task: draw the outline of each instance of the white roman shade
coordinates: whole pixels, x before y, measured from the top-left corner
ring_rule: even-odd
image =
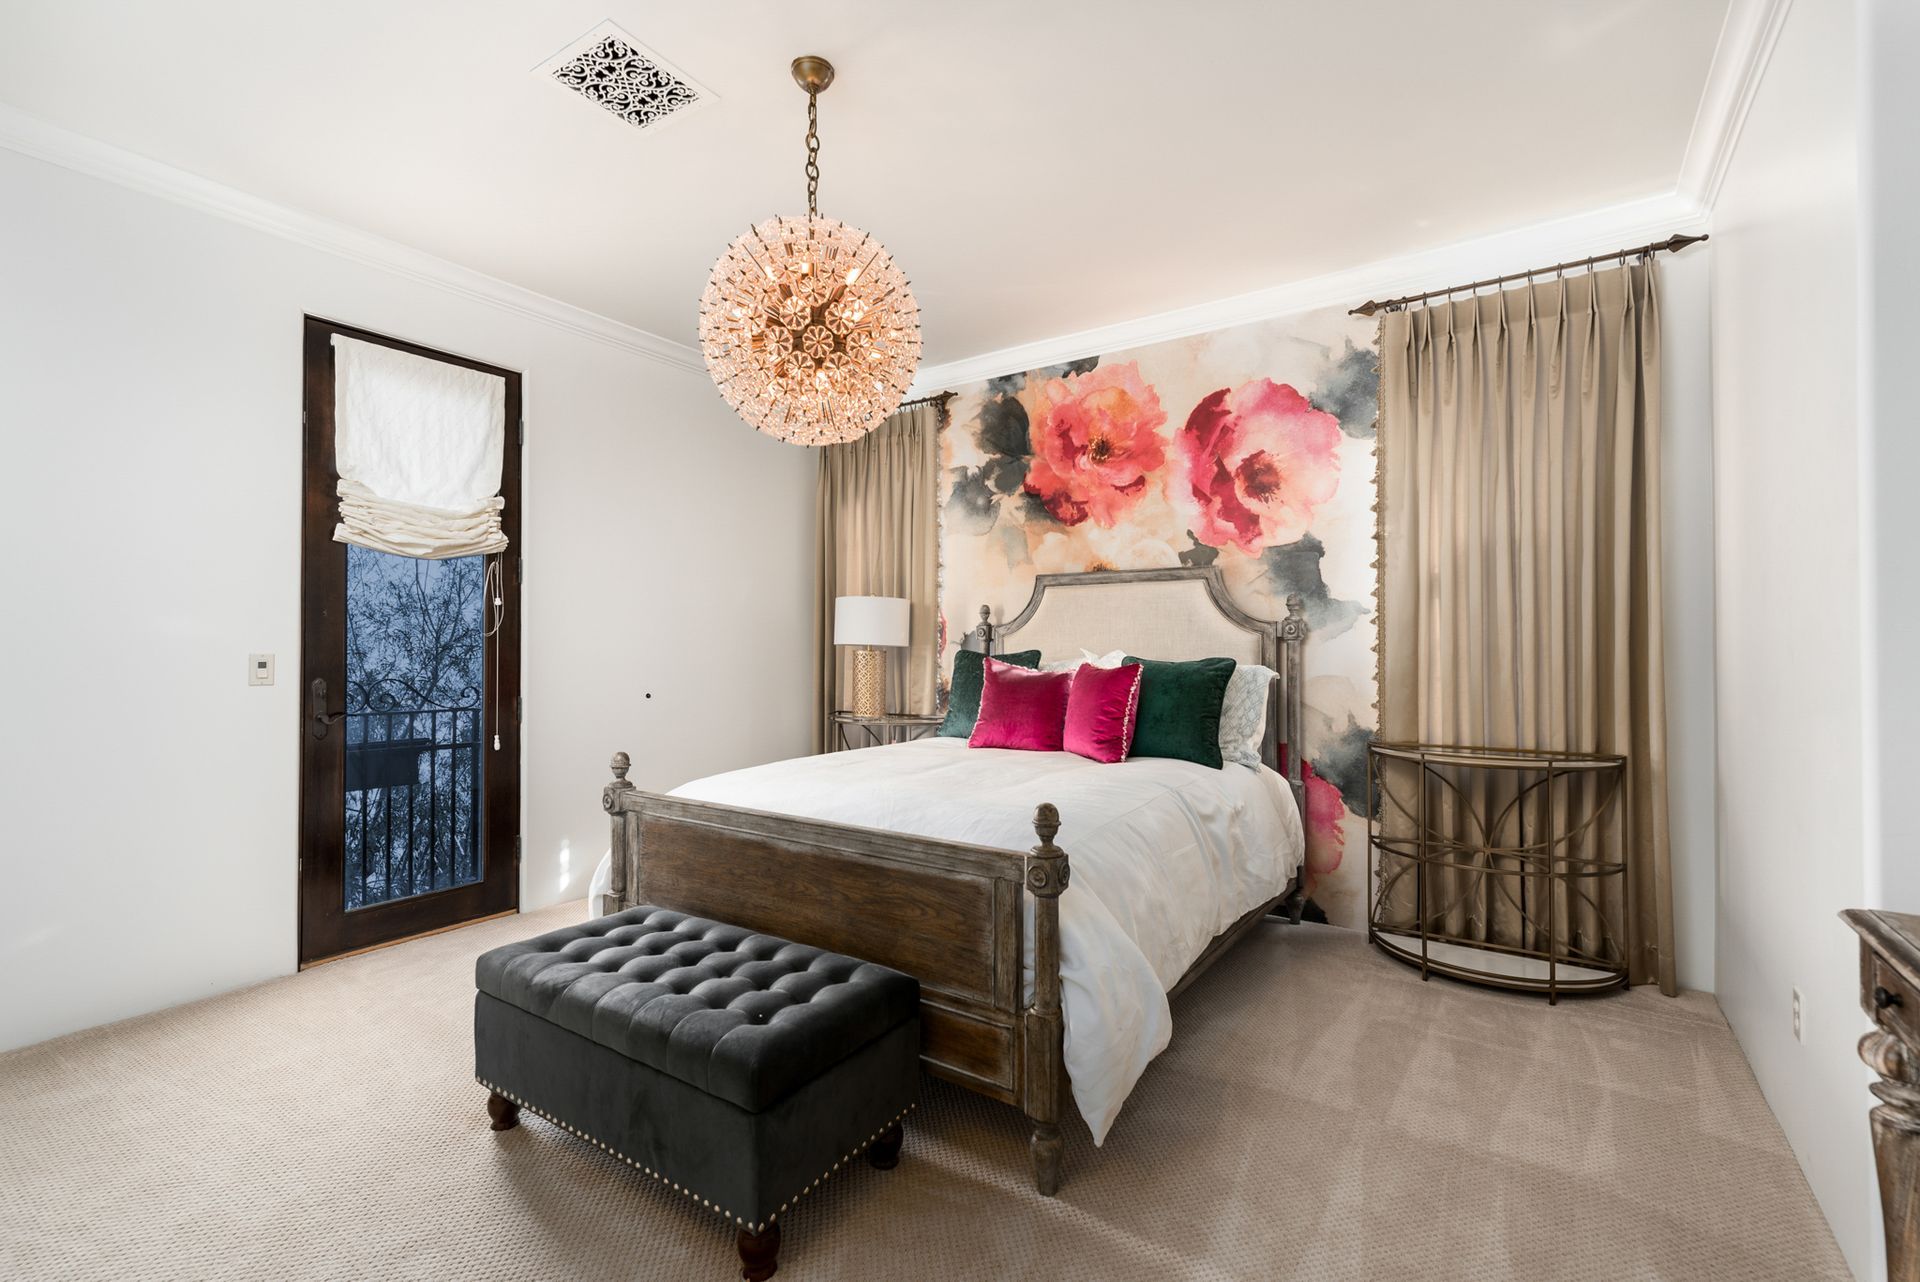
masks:
[[[411,557],[439,559],[503,551],[508,541],[501,528],[505,382],[501,377],[336,334],[333,338],[335,374],[334,423],[340,517],[334,540]]]

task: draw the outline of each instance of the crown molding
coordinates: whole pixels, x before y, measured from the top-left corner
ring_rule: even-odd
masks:
[[[705,369],[699,353],[689,346],[352,227],[287,207],[48,123],[0,103],[0,147],[212,215],[315,249],[399,275],[678,368],[699,371]]]
[[[1700,206],[1675,191],[1576,214],[1235,296],[999,349],[921,369],[908,395],[918,397],[1003,375],[1337,305],[1353,307],[1371,298],[1385,298],[1523,270],[1530,266],[1591,255],[1705,229],[1707,220]]]
[[[1741,130],[1792,5],[1792,0],[1734,0],[1728,10],[1694,120],[1676,189],[1703,210],[1713,209],[1734,154]]]

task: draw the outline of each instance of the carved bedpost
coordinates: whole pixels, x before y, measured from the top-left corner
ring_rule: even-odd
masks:
[[[609,892],[595,908],[600,915],[607,915],[627,907],[629,867],[633,852],[629,848],[627,816],[620,805],[624,795],[637,787],[626,777],[630,768],[630,755],[621,750],[613,755],[609,765],[615,778],[603,788],[603,807],[610,815],[611,851]]]
[[[968,635],[978,637],[980,642],[980,653],[989,655],[993,653],[994,634],[995,630],[991,617],[991,607],[983,604],[979,610],[980,624]]]
[[[1302,652],[1309,630],[1305,617],[1303,600],[1299,594],[1289,594],[1286,600],[1286,615],[1278,625],[1283,703],[1281,710],[1280,742],[1287,744],[1286,778],[1303,824],[1308,813],[1304,776],[1305,758],[1302,741],[1304,737],[1304,686]],[[1288,907],[1291,923],[1297,925],[1302,921],[1307,900],[1306,869],[1303,862]]]
[[[1287,778],[1304,817],[1304,756],[1300,749],[1300,740],[1304,732],[1302,650],[1308,631],[1302,598],[1297,594],[1289,594],[1286,600],[1286,616],[1278,626],[1281,652],[1283,707],[1282,712],[1281,741],[1288,745]]]
[[[1025,882],[1034,899],[1034,1002],[1023,1015],[1026,1062],[1024,1109],[1033,1124],[1030,1149],[1035,1187],[1044,1195],[1053,1197],[1060,1185],[1062,1142],[1058,1121],[1061,1093],[1063,1019],[1061,1009],[1059,897],[1069,883],[1070,867],[1067,854],[1053,843],[1060,827],[1060,816],[1052,804],[1039,805],[1033,823],[1040,842],[1026,860]]]

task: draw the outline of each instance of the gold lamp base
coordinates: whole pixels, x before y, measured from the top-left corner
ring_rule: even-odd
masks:
[[[854,652],[853,688],[851,712],[856,718],[878,718],[885,715],[886,656],[882,649],[871,647],[858,647]]]

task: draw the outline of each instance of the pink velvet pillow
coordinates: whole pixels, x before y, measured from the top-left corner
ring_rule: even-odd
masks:
[[[1003,748],[1036,751],[1060,751],[1062,744],[1065,719],[1073,674],[1035,671],[990,658],[985,659],[979,717],[968,741],[971,748]]]
[[[1128,663],[1110,669],[1084,663],[1072,676],[1062,744],[1066,750],[1098,762],[1113,763],[1125,760],[1133,742],[1143,669],[1140,663]]]

